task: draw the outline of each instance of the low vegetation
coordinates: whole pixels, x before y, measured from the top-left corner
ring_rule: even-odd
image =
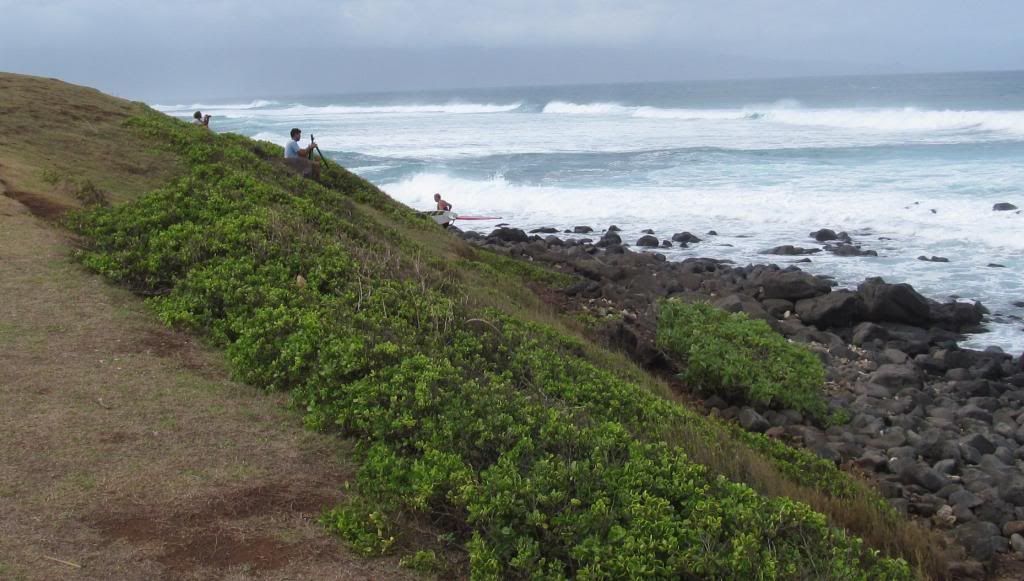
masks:
[[[681,379],[691,386],[706,393],[722,396],[725,400],[794,409],[819,420],[826,419],[827,409],[822,393],[825,376],[824,368],[815,355],[802,346],[792,344],[762,321],[749,319],[744,313],[729,313],[705,303],[686,303],[676,299],[660,303],[658,323],[658,346],[682,362]]]
[[[863,488],[824,461],[756,435],[744,434],[705,419],[642,386],[631,372],[606,366],[607,357],[558,326],[520,316],[492,276],[557,284],[563,277],[476,251],[428,245],[439,229],[392,201],[370,184],[333,165],[321,185],[299,178],[275,161],[281,149],[235,136],[219,136],[151,112],[132,119],[132,129],[166,144],[187,166],[185,176],[128,204],[92,208],[71,221],[83,238],[82,263],[142,294],[166,323],[195,330],[225,348],[238,378],[261,388],[288,391],[310,427],[356,438],[363,460],[350,501],[323,518],[364,554],[379,554],[395,547],[404,523],[422,518],[448,531],[451,544],[465,551],[473,578],[659,578],[900,579],[912,577],[908,563],[869,547],[802,501],[756,491],[713,460],[708,450],[738,448],[761,459],[776,478],[814,487],[836,502],[864,494]],[[408,557],[411,568],[435,569],[439,566],[432,552]],[[874,516],[890,524],[894,518],[867,498]]]

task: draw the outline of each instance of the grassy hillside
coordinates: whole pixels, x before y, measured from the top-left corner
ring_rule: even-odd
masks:
[[[469,247],[352,174],[332,165],[320,185],[294,176],[280,162],[280,148],[231,135],[217,135],[131,104],[48,81],[0,76],[22,99],[65,99],[40,122],[54,139],[28,148],[6,137],[0,144],[0,157],[20,184],[69,184],[54,190],[70,205],[86,180],[110,193],[115,204],[74,215],[69,222],[82,237],[82,263],[144,296],[165,323],[198,333],[225,350],[237,377],[256,387],[287,392],[312,428],[357,439],[362,460],[352,496],[323,519],[365,554],[385,553],[424,522],[447,531],[438,547],[465,554],[472,577],[619,578],[633,576],[723,578],[903,578],[940,572],[937,544],[891,512],[871,490],[810,455],[696,414],[675,402],[665,386],[621,357],[583,340],[575,323],[563,319],[530,290],[531,285],[562,286],[565,276]],[[423,567],[446,567],[422,552],[417,559]],[[33,125],[1,118],[18,135]]]

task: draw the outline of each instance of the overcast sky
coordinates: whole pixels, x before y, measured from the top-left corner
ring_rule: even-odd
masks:
[[[0,70],[58,77],[128,97],[159,102],[224,97],[251,97],[456,87],[873,73],[1024,69],[1024,0],[245,0],[0,0]]]

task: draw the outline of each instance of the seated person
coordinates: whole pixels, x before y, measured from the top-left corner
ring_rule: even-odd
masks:
[[[301,130],[297,128],[293,128],[290,132],[290,140],[286,145],[284,151],[285,161],[305,177],[312,177],[319,180],[320,172],[320,165],[314,162],[312,158],[312,153],[315,147],[312,143],[305,148],[301,148],[299,144],[301,137]]]
[[[451,211],[452,205],[443,199],[439,193],[435,193],[433,198],[437,205],[437,211]]]
[[[208,115],[203,115],[200,111],[196,111],[193,116],[192,124],[201,126],[209,128],[209,123],[211,116],[207,114]]]

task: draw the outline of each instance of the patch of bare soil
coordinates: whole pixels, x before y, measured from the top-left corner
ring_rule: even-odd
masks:
[[[297,488],[283,483],[255,485],[221,496],[196,501],[186,508],[177,510],[164,506],[143,507],[125,514],[98,513],[92,523],[108,541],[122,540],[134,545],[155,547],[152,557],[169,571],[180,573],[196,570],[223,569],[240,566],[254,572],[280,569],[294,560],[316,558],[323,548],[297,542],[289,543],[261,533],[259,528],[248,525],[243,521],[256,517],[281,519],[290,517],[311,518],[339,499],[318,490]]]
[[[57,220],[69,211],[73,209],[73,207],[50,199],[45,196],[38,194],[11,189],[8,184],[0,180],[0,190],[2,190],[4,195],[23,204],[35,216],[49,221]]]

